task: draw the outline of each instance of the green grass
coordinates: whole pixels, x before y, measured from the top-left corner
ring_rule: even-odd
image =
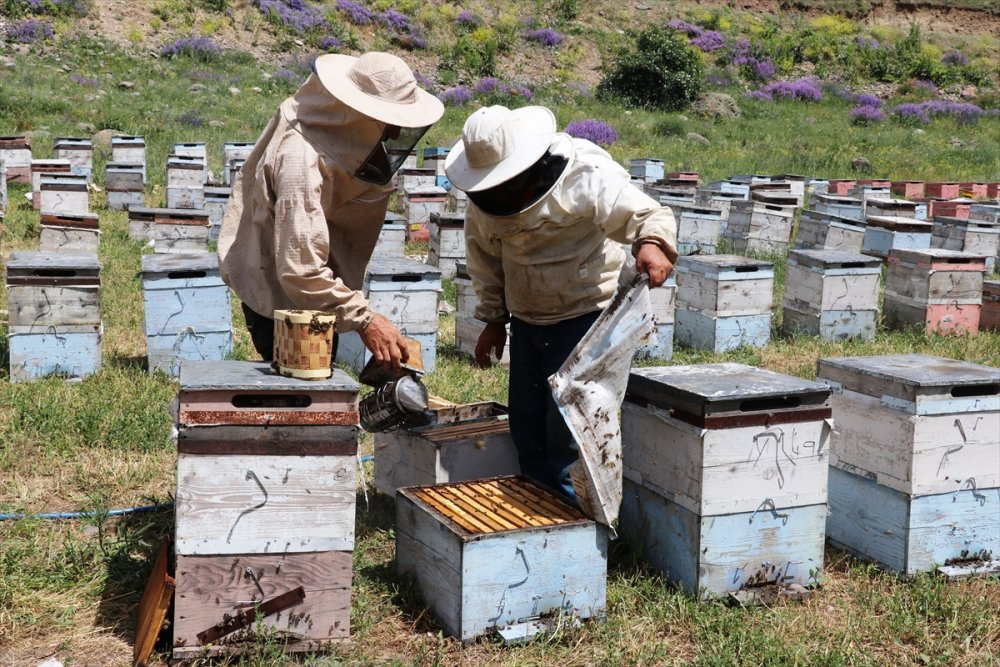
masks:
[[[77,384],[51,380],[13,385],[8,382],[6,326],[0,323],[0,512],[97,510],[94,518],[71,522],[29,520],[0,522],[0,664],[35,664],[56,653],[74,664],[129,665],[135,607],[157,546],[172,526],[170,511],[113,519],[101,514],[109,508],[167,502],[174,490],[174,459],[169,408],[177,383],[145,371],[138,259],[146,250],[127,237],[125,214],[106,210],[102,193],[93,194],[91,207],[101,215],[102,311],[105,326],[103,371]],[[331,656],[300,657],[308,665],[371,664],[614,665],[618,664],[775,665],[996,665],[1000,654],[1000,584],[995,579],[947,584],[930,575],[907,583],[834,550],[828,550],[824,585],[807,602],[748,609],[692,600],[646,569],[625,543],[610,548],[607,622],[562,629],[525,646],[503,647],[488,640],[465,647],[443,636],[412,585],[395,577],[392,502],[371,490],[372,466],[367,463],[368,500],[359,492],[351,643],[335,647]],[[56,50],[30,49],[0,74],[0,136],[32,130],[36,157],[49,157],[54,136],[79,135],[78,122],[146,136],[151,186],[147,204],[162,205],[165,156],[172,142],[207,141],[211,169],[219,174],[223,141],[254,140],[290,87],[263,74],[268,69],[239,56],[208,63],[141,58],[85,38]],[[610,122],[622,135],[610,152],[621,162],[637,156],[663,156],[669,171],[695,169],[705,181],[738,173],[802,173],[827,177],[850,176],[850,159],[864,154],[876,165],[873,175],[901,179],[995,180],[1000,174],[1000,118],[986,119],[973,128],[937,120],[922,133],[890,124],[868,129],[849,126],[845,102],[765,104],[738,98],[745,114],[731,123],[624,109],[586,99],[549,98],[543,86],[537,101],[552,104],[561,125],[589,116]],[[1000,335],[942,337],[880,329],[875,341],[826,342],[812,337],[780,338],[775,320],[775,339],[763,349],[743,348],[720,355],[677,347],[672,364],[735,360],[807,378],[814,377],[816,360],[826,356],[924,352],[1000,366]],[[427,378],[431,392],[455,401],[506,400],[507,370],[475,368],[453,348],[453,316],[442,316],[437,370]],[[0,252],[37,247],[39,216],[24,203],[22,186],[12,186]],[[455,139],[472,107],[450,108],[424,141],[430,147]],[[238,306],[234,301],[235,359],[253,357]],[[266,640],[243,664],[278,665],[289,662]],[[712,143],[707,147],[686,140],[687,131],[702,134]],[[69,80],[74,72],[99,82],[96,88]],[[98,186],[108,151],[97,150]],[[658,136],[652,129],[667,120],[670,136]],[[446,280],[444,298],[454,303],[454,285]],[[362,437],[362,454],[372,454],[372,438]],[[6,288],[0,279],[0,310],[7,306]],[[117,88],[121,80],[135,81],[134,92]],[[780,296],[784,262],[775,264]],[[187,92],[193,82],[206,86],[200,94]],[[225,127],[209,127],[208,120],[224,120]]]

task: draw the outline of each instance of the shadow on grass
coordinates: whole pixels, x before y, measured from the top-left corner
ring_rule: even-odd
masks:
[[[143,355],[127,355],[120,352],[112,352],[105,357],[105,362],[108,368],[128,370],[130,369],[142,371],[148,371],[147,357]]]

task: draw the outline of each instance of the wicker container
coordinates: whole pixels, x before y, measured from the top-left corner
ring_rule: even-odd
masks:
[[[335,316],[317,311],[299,310],[275,310],[274,315],[274,361],[272,365],[278,374],[301,379],[314,380],[328,379],[331,375]]]

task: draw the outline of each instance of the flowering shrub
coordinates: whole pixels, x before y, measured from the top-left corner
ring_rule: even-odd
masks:
[[[8,0],[0,5],[0,13],[4,13],[13,18],[28,15],[41,15],[75,17],[83,17],[87,15],[92,5],[92,0]]]
[[[877,96],[869,94],[858,94],[855,100],[856,104],[860,107],[869,107],[878,109],[882,107],[883,101]]]
[[[333,36],[325,36],[318,41],[317,45],[321,50],[328,51],[334,51],[340,48],[341,46],[340,40]]]
[[[317,29],[328,29],[329,25],[320,10],[304,0],[258,0],[257,4],[260,10],[272,23],[282,26],[300,34]]]
[[[930,124],[932,117],[953,117],[961,124],[971,124],[977,122],[983,114],[983,110],[975,104],[954,102],[941,100],[932,100],[918,103],[906,103],[898,105],[891,110],[892,115],[899,121],[905,124]]]
[[[370,10],[349,0],[338,0],[337,5],[338,10],[345,14],[348,20],[355,25],[367,25],[373,22],[374,16]]]
[[[33,19],[29,19],[21,21],[9,23],[6,27],[5,32],[6,38],[14,42],[29,44],[50,39],[54,34],[52,27],[46,22]]]
[[[529,41],[537,42],[543,46],[550,47],[557,46],[565,40],[565,36],[550,28],[529,30],[524,33],[524,37]]]
[[[532,101],[534,94],[532,90],[526,86],[519,84],[502,84],[499,89],[499,92],[503,95],[512,98],[520,98],[526,101]]]
[[[920,80],[916,80],[913,84],[914,87],[932,95],[936,95],[939,91],[938,87],[932,81]]]
[[[696,38],[701,36],[705,32],[701,27],[691,24],[679,19],[672,19],[666,24],[669,29],[685,33],[688,37]]]
[[[487,95],[497,90],[501,83],[500,80],[494,77],[482,77],[473,87],[473,92],[477,95]]]
[[[585,120],[575,121],[566,126],[565,131],[569,135],[574,137],[588,140],[600,146],[608,146],[614,143],[618,140],[618,134],[614,129],[604,122],[594,119],[587,119]]]
[[[471,90],[465,86],[455,86],[444,91],[437,96],[442,103],[453,106],[460,106],[472,100],[474,95]]]
[[[885,114],[880,107],[869,105],[861,105],[852,109],[849,113],[849,119],[852,124],[857,125],[864,125],[873,124],[884,120]]]
[[[273,73],[272,78],[280,83],[283,83],[293,87],[298,87],[313,73],[316,56],[306,57],[296,56],[288,59],[284,62],[282,66]]]
[[[858,49],[867,50],[878,50],[882,47],[877,39],[871,37],[861,36],[855,37],[855,45]]]
[[[175,119],[178,124],[185,125],[192,127],[201,127],[204,122],[200,115],[195,111],[187,111],[178,115]]]
[[[748,93],[749,97],[760,100],[771,100],[778,98],[807,101],[820,101],[822,97],[822,92],[813,78],[803,78],[792,81],[775,81],[758,90]]]
[[[413,73],[415,79],[418,85],[424,88],[429,88],[433,87],[433,83],[431,79],[417,70],[414,70]]]
[[[776,75],[777,68],[774,62],[766,53],[763,45],[759,41],[751,44],[749,40],[741,39],[728,48],[723,57],[724,61],[728,60],[731,65],[738,68],[741,74],[748,79],[763,82],[768,81]]]
[[[942,56],[942,62],[951,66],[961,66],[968,65],[969,61],[968,57],[960,51],[954,49],[947,52]]]
[[[470,28],[474,28],[480,26],[482,22],[480,18],[471,11],[462,10],[455,19],[455,23],[461,27]]]
[[[165,45],[161,48],[160,55],[163,57],[174,57],[185,56],[206,62],[210,61],[221,52],[220,47],[209,37],[197,37],[195,38],[179,38]]]
[[[74,74],[69,77],[71,81],[79,85],[95,88],[99,86],[99,81],[95,79],[88,78],[77,74]]]
[[[388,28],[397,32],[412,32],[410,18],[406,15],[394,9],[389,9],[378,15],[377,19],[379,23]]]
[[[702,51],[708,53],[720,50],[724,47],[725,41],[724,36],[719,31],[708,31],[695,38],[691,39],[691,44]]]
[[[683,109],[698,97],[704,86],[704,71],[701,55],[674,31],[660,28],[649,28],[640,34],[633,48],[622,51],[612,67],[602,80],[599,89],[600,94],[617,97],[627,105],[652,107],[667,110]]]

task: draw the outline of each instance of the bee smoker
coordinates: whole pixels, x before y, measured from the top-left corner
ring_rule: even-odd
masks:
[[[359,402],[360,424],[364,430],[370,432],[379,432],[386,431],[401,425],[417,415],[423,415],[428,407],[428,392],[418,376],[405,375],[382,385]]]

